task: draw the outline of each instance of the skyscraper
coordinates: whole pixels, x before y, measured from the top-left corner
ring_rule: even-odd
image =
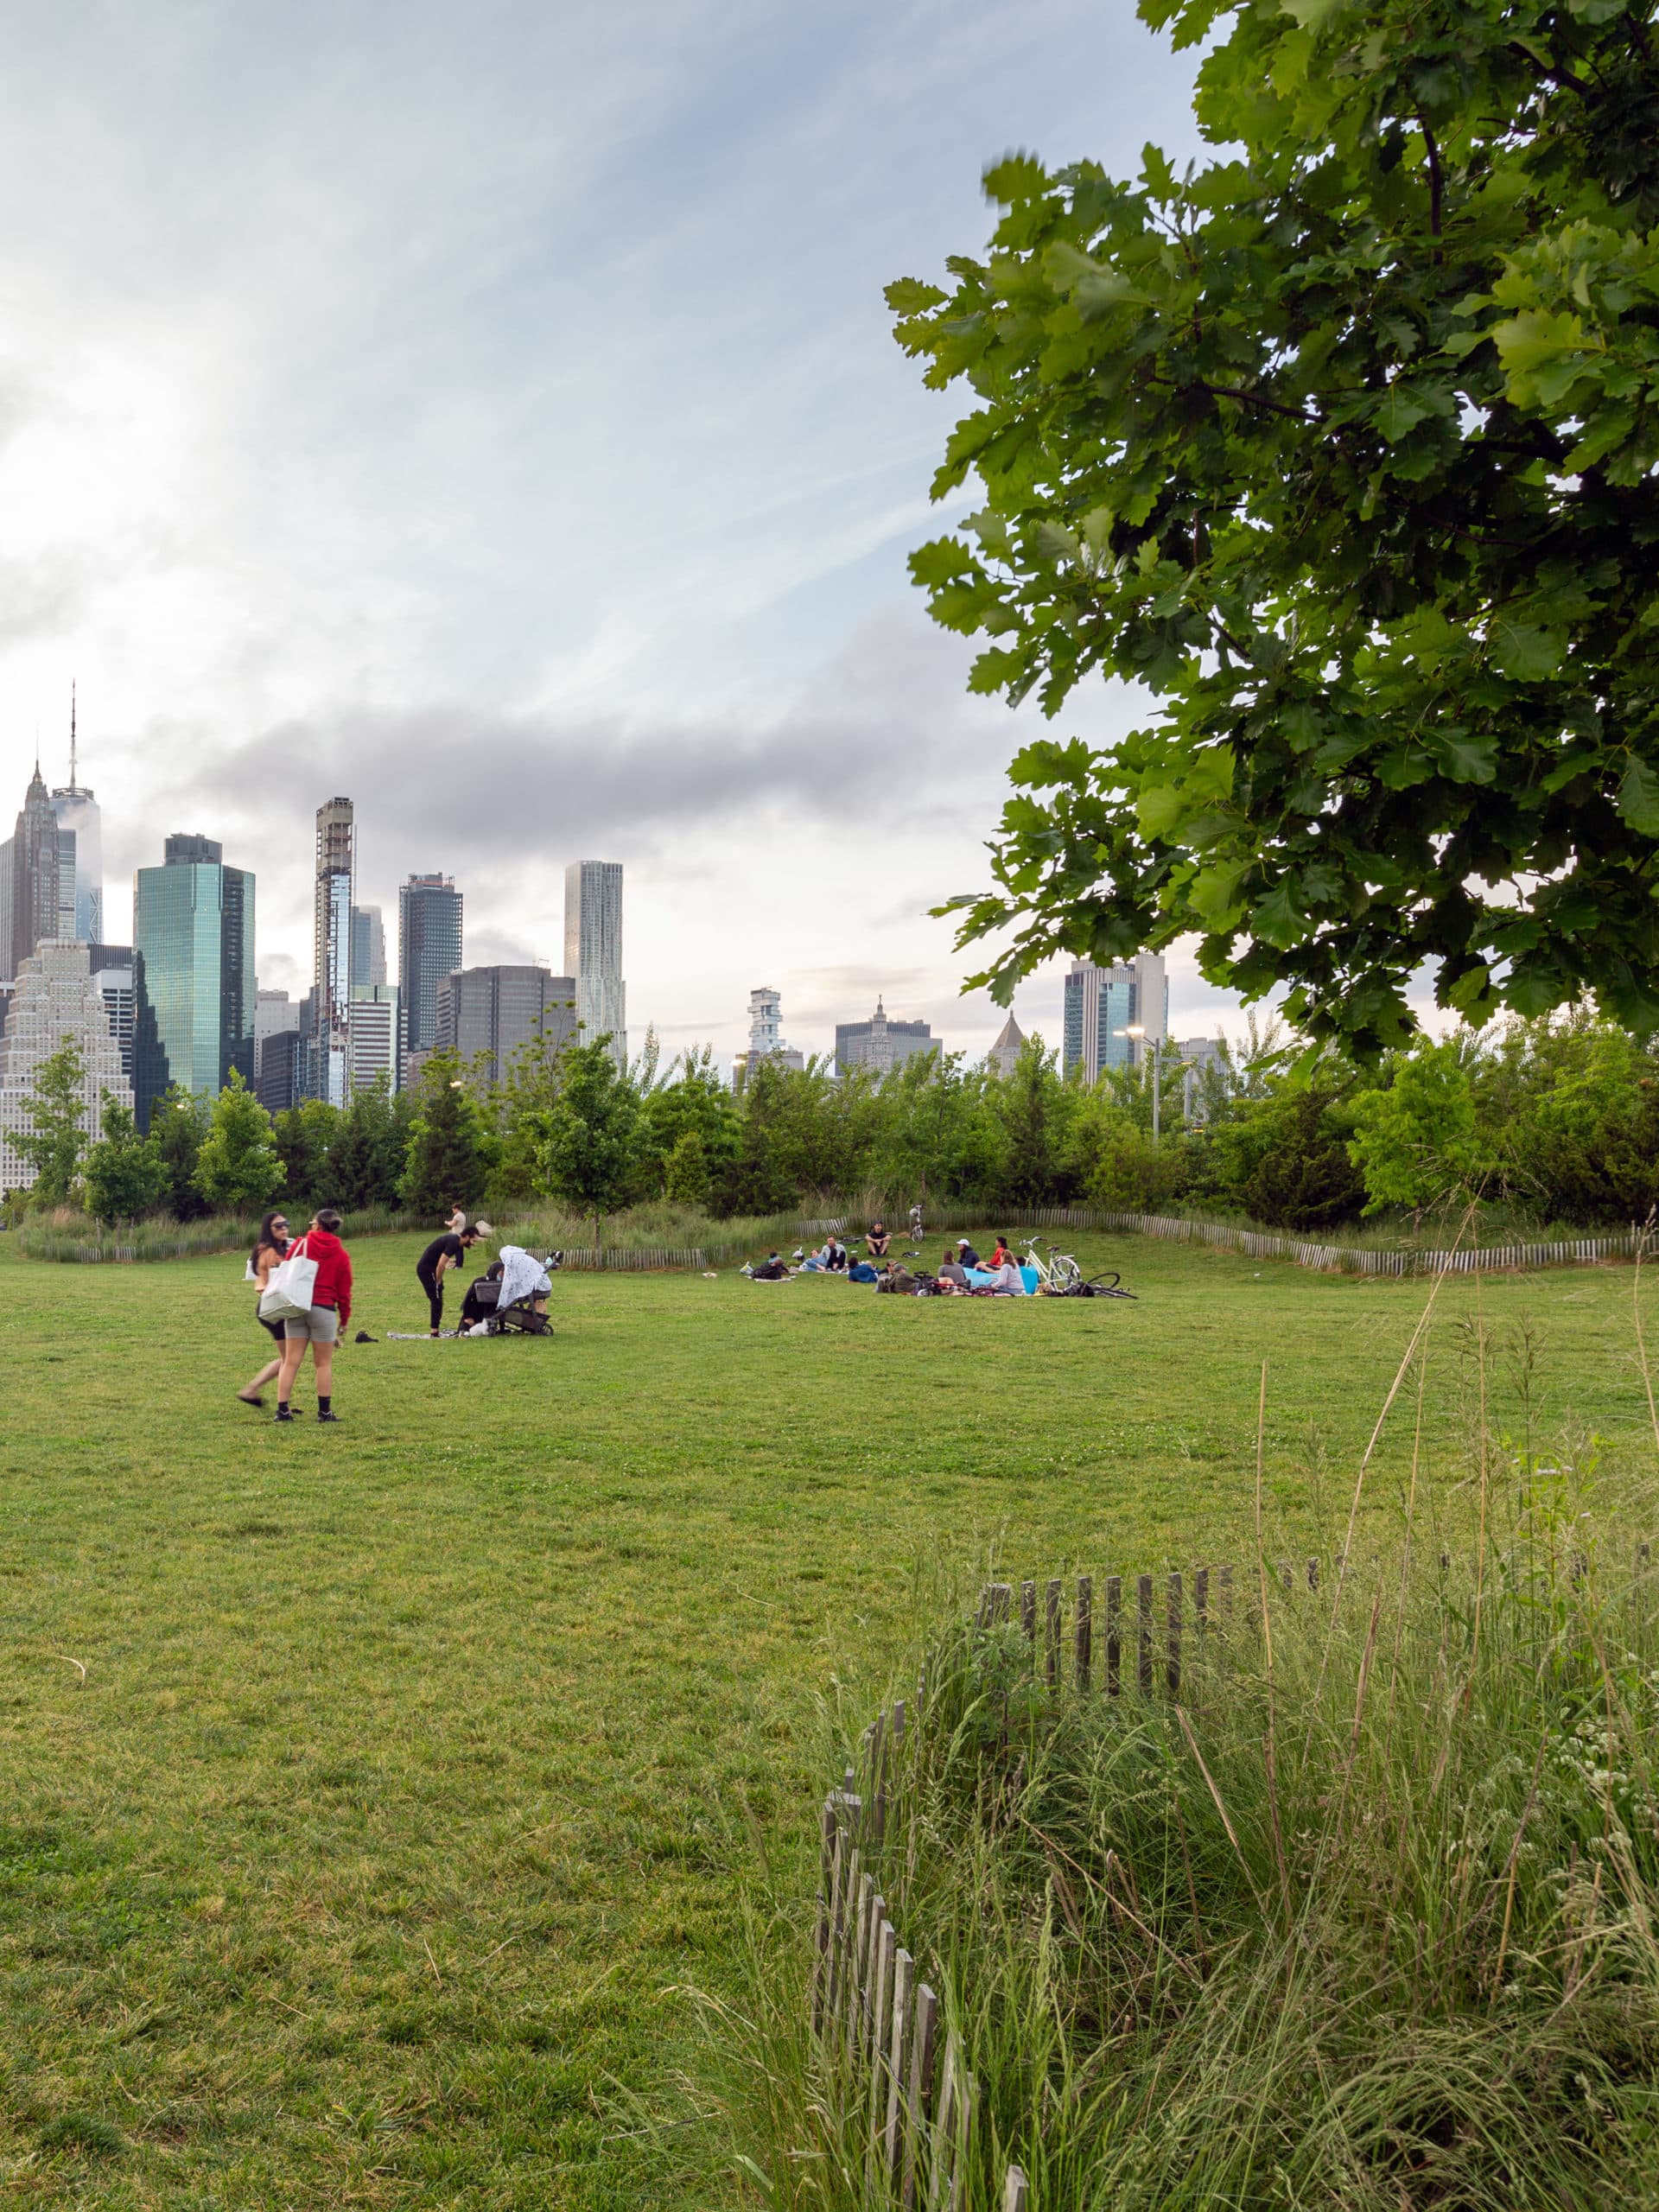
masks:
[[[193,835],[168,837],[163,865],[137,870],[134,887],[135,1094],[140,1126],[147,1128],[155,1103],[172,1083],[200,1094],[217,1093],[235,1067],[251,1087],[255,1001],[255,876],[222,863],[222,848],[214,841]]]
[[[607,1034],[613,1039],[613,1055],[620,1065],[626,1065],[626,988],[622,971],[622,865],[588,860],[570,864],[566,869],[564,964],[577,987],[577,1012],[583,1042],[592,1042]]]
[[[576,983],[571,976],[556,976],[536,965],[502,965],[457,970],[439,984],[436,1041],[440,1049],[456,1052],[468,1063],[480,1052],[486,1056],[488,1078],[498,1082],[508,1074],[513,1056],[526,1046],[536,1046],[550,1058],[576,1031]]]
[[[353,907],[351,919],[352,935],[351,988],[385,988],[388,982],[385,939],[382,910],[378,906]]]
[[[82,1125],[90,1143],[102,1136],[102,1098],[105,1090],[122,1105],[132,1103],[132,1091],[121,1066],[119,1047],[111,1033],[105,1000],[92,977],[88,947],[47,940],[19,963],[16,988],[0,1046],[0,1190],[30,1188],[36,1174],[34,1164],[16,1147],[16,1136],[31,1126],[29,1111],[35,1070],[68,1039],[79,1046],[82,1061]]]
[[[133,950],[130,946],[115,946],[94,943],[88,946],[92,979],[105,1003],[111,1033],[118,1044],[124,1072],[130,1082],[133,1071],[136,1023],[136,994]]]
[[[352,1093],[371,1090],[384,1078],[389,1093],[399,1089],[399,1044],[400,1014],[397,992],[383,984],[360,983],[353,985],[349,1014],[349,1082]]]
[[[51,792],[51,804],[59,830],[58,938],[94,944],[103,938],[103,901],[101,815],[92,790],[79,784],[77,723],[74,690],[72,684],[69,783]]]
[[[897,1020],[887,1016],[880,996],[873,1016],[865,1023],[836,1025],[836,1057],[837,1073],[844,1073],[855,1066],[865,1066],[883,1076],[917,1053],[940,1053],[944,1041],[934,1038],[927,1022]]]
[[[1065,1073],[1079,1069],[1085,1082],[1093,1084],[1104,1069],[1140,1067],[1145,1044],[1167,1037],[1168,988],[1163,955],[1142,952],[1130,961],[1103,968],[1077,958],[1064,980],[1063,1064]],[[1128,1035],[1130,1027],[1144,1030],[1143,1037]]]
[[[336,797],[317,809],[315,906],[315,1014],[313,1094],[336,1106],[345,1106],[349,1097],[349,1014],[352,920],[355,881],[354,807],[350,798]]]
[[[5,937],[0,946],[0,976],[15,976],[39,944],[56,940],[60,920],[59,881],[59,824],[37,764],[0,866],[0,885],[7,893],[0,924]]]
[[[463,949],[463,899],[450,878],[438,874],[412,874],[399,890],[399,988],[404,1055],[423,1055],[435,1048],[437,1034],[437,994],[442,980],[461,967]]]
[[[747,1052],[734,1056],[733,1072],[734,1090],[742,1090],[752,1071],[765,1058],[784,1068],[799,1071],[804,1068],[804,1054],[784,1043],[781,1033],[781,995],[772,987],[758,987],[751,990],[749,1004],[750,1030]]]

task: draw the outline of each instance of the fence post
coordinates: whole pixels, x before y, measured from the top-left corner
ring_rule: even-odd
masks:
[[[1007,2169],[1003,2194],[1001,2212],[1028,2212],[1028,2189],[1026,2177],[1021,2168],[1012,2164]]]
[[[1120,1626],[1122,1578],[1115,1575],[1106,1578],[1107,1627],[1106,1635],[1106,1691],[1110,1697],[1116,1697],[1120,1692],[1121,1644]]]
[[[896,1932],[883,1911],[871,2009],[869,2126],[866,2163],[867,2185],[873,2186],[879,2166],[885,2166],[884,2145],[888,2102],[889,2042],[897,2043],[897,2024],[892,2014],[895,1993]]]
[[[1167,1656],[1166,1678],[1168,1691],[1172,1697],[1179,1696],[1181,1674],[1182,1610],[1182,1573],[1174,1569],[1169,1573],[1167,1600]]]
[[[1027,1580],[1022,1582],[1020,1588],[1020,1618],[1022,1629],[1028,1641],[1033,1647],[1033,1669],[1034,1666],[1034,1648],[1036,1637],[1036,1586],[1034,1580]]]
[[[1051,1579],[1047,1584],[1046,1596],[1046,1669],[1048,1685],[1052,1688],[1058,1686],[1060,1675],[1060,1650],[1062,1603],[1062,1584],[1058,1579]]]
[[[879,2101],[876,2107],[882,2179],[888,2189],[899,2181],[904,2139],[903,2120],[906,2101],[906,2063],[912,2034],[914,1965],[911,1954],[899,1948],[894,1957],[889,2040],[885,2057],[887,2093],[884,2110]]]
[[[1139,1688],[1143,1694],[1150,1696],[1153,1681],[1152,1578],[1150,1574],[1141,1574],[1137,1579],[1138,1675]]]
[[[1092,1653],[1092,1577],[1082,1574],[1077,1580],[1074,1668],[1077,1688],[1081,1694],[1087,1694],[1090,1689]]]
[[[1196,1568],[1194,1574],[1194,1612],[1196,1630],[1201,1644],[1208,1627],[1208,1604],[1210,1569],[1206,1567]]]
[[[915,1990],[915,2023],[912,2032],[908,2096],[904,2118],[904,2139],[901,2202],[906,2212],[912,2212],[917,2202],[918,2158],[932,2101],[935,2044],[938,2006],[935,1993],[923,1982]]]

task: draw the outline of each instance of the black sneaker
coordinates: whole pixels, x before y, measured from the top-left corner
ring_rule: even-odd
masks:
[[[276,1422],[292,1422],[295,1418],[289,1407],[279,1404],[273,1417]]]
[[[332,1410],[327,1411],[319,1411],[316,1417],[320,1422],[327,1423],[340,1422],[340,1417]]]

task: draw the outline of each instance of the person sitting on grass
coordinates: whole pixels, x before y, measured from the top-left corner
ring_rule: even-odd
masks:
[[[820,1255],[827,1270],[830,1272],[846,1272],[849,1265],[849,1254],[846,1247],[834,1232],[830,1232]]]
[[[340,1238],[342,1217],[337,1210],[327,1206],[317,1211],[296,1251],[291,1248],[288,1257],[303,1256],[318,1263],[309,1312],[283,1321],[284,1342],[275,1421],[291,1422],[291,1393],[308,1343],[312,1351],[319,1421],[332,1423],[340,1420],[332,1408],[332,1359],[340,1332],[350,1321],[353,1276],[349,1255]]]
[[[872,1224],[865,1239],[868,1253],[872,1258],[883,1259],[887,1255],[891,1240],[890,1233],[879,1220]]]
[[[938,1281],[941,1294],[967,1294],[970,1289],[966,1273],[952,1249],[947,1249],[939,1268]]]
[[[791,1271],[775,1248],[769,1252],[766,1261],[752,1270],[752,1280],[772,1281],[787,1279]]]
[[[866,1285],[876,1284],[878,1281],[877,1270],[868,1259],[861,1257],[847,1269],[849,1281]]]
[[[999,1233],[989,1264],[990,1268],[997,1271],[1011,1262],[1017,1265],[1014,1254],[1007,1243],[1005,1235]]]
[[[1004,1250],[1002,1261],[992,1268],[988,1293],[994,1296],[1022,1296],[1026,1294],[1026,1287],[1022,1274],[1012,1255]]]
[[[957,1255],[958,1262],[964,1269],[979,1268],[982,1264],[980,1256],[967,1237],[958,1239]]]

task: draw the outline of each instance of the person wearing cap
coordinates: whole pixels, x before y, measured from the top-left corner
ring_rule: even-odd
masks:
[[[958,1239],[957,1256],[958,1262],[963,1268],[978,1268],[982,1264],[980,1256],[967,1237]]]
[[[442,1233],[427,1246],[417,1262],[416,1272],[428,1299],[431,1336],[436,1338],[442,1332],[443,1309],[442,1277],[451,1269],[461,1265],[465,1252],[490,1231],[488,1224],[481,1223]]]

